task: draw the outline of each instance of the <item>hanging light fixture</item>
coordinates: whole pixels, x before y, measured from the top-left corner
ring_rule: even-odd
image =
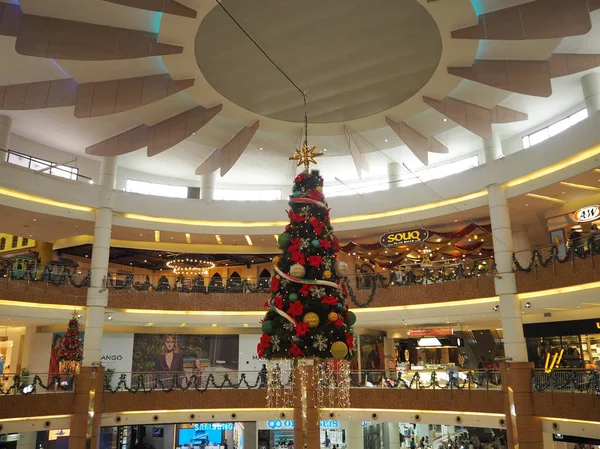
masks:
[[[198,275],[207,276],[210,270],[216,267],[213,256],[194,254],[181,254],[168,261],[166,265],[173,270],[173,273],[177,275],[190,276],[194,276]]]

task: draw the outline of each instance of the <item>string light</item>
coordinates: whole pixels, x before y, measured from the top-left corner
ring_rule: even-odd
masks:
[[[208,275],[210,270],[216,267],[216,265],[210,256],[205,256],[190,254],[183,254],[174,259],[168,261],[166,265],[173,270],[173,273],[177,275]]]

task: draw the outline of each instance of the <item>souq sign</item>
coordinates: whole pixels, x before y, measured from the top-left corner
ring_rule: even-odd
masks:
[[[294,420],[270,420],[267,424],[270,429],[290,428],[294,428]],[[326,428],[333,429],[339,427],[339,421],[329,420],[320,420],[320,428]]]
[[[589,222],[594,221],[600,218],[600,206],[596,205],[588,206],[580,209],[573,213],[572,219],[576,222]]]
[[[419,228],[416,229],[392,232],[384,234],[380,238],[380,244],[384,247],[390,247],[407,244],[418,243],[425,241],[429,236],[429,231],[425,229]]]

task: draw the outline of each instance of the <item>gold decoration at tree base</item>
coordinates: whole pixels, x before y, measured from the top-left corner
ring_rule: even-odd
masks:
[[[80,361],[64,360],[59,362],[59,372],[62,374],[68,374],[72,375],[74,374],[76,375],[80,373],[81,367],[82,362]]]

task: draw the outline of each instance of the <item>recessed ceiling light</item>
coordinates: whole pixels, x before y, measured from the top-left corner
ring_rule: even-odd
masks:
[[[32,234],[29,234],[29,237],[32,237]]]
[[[384,142],[387,143],[388,141],[387,137],[385,140],[384,138]]]
[[[140,232],[140,236],[143,236],[142,232],[141,234]]]
[[[443,122],[447,122],[449,120],[447,118],[443,118]]]
[[[145,258],[144,263],[147,263],[147,260]]]
[[[528,202],[527,204],[526,202],[525,206],[529,206]]]
[[[561,192],[562,195],[565,195],[567,193],[565,192]]]
[[[88,258],[88,255],[86,253],[85,257]]]
[[[191,135],[195,135],[196,133],[195,132]]]
[[[324,148],[323,151],[326,152],[327,150],[327,148]]]
[[[263,151],[263,147],[260,147],[259,150],[262,151]]]
[[[38,220],[35,218],[33,218],[34,223],[36,221]]]

